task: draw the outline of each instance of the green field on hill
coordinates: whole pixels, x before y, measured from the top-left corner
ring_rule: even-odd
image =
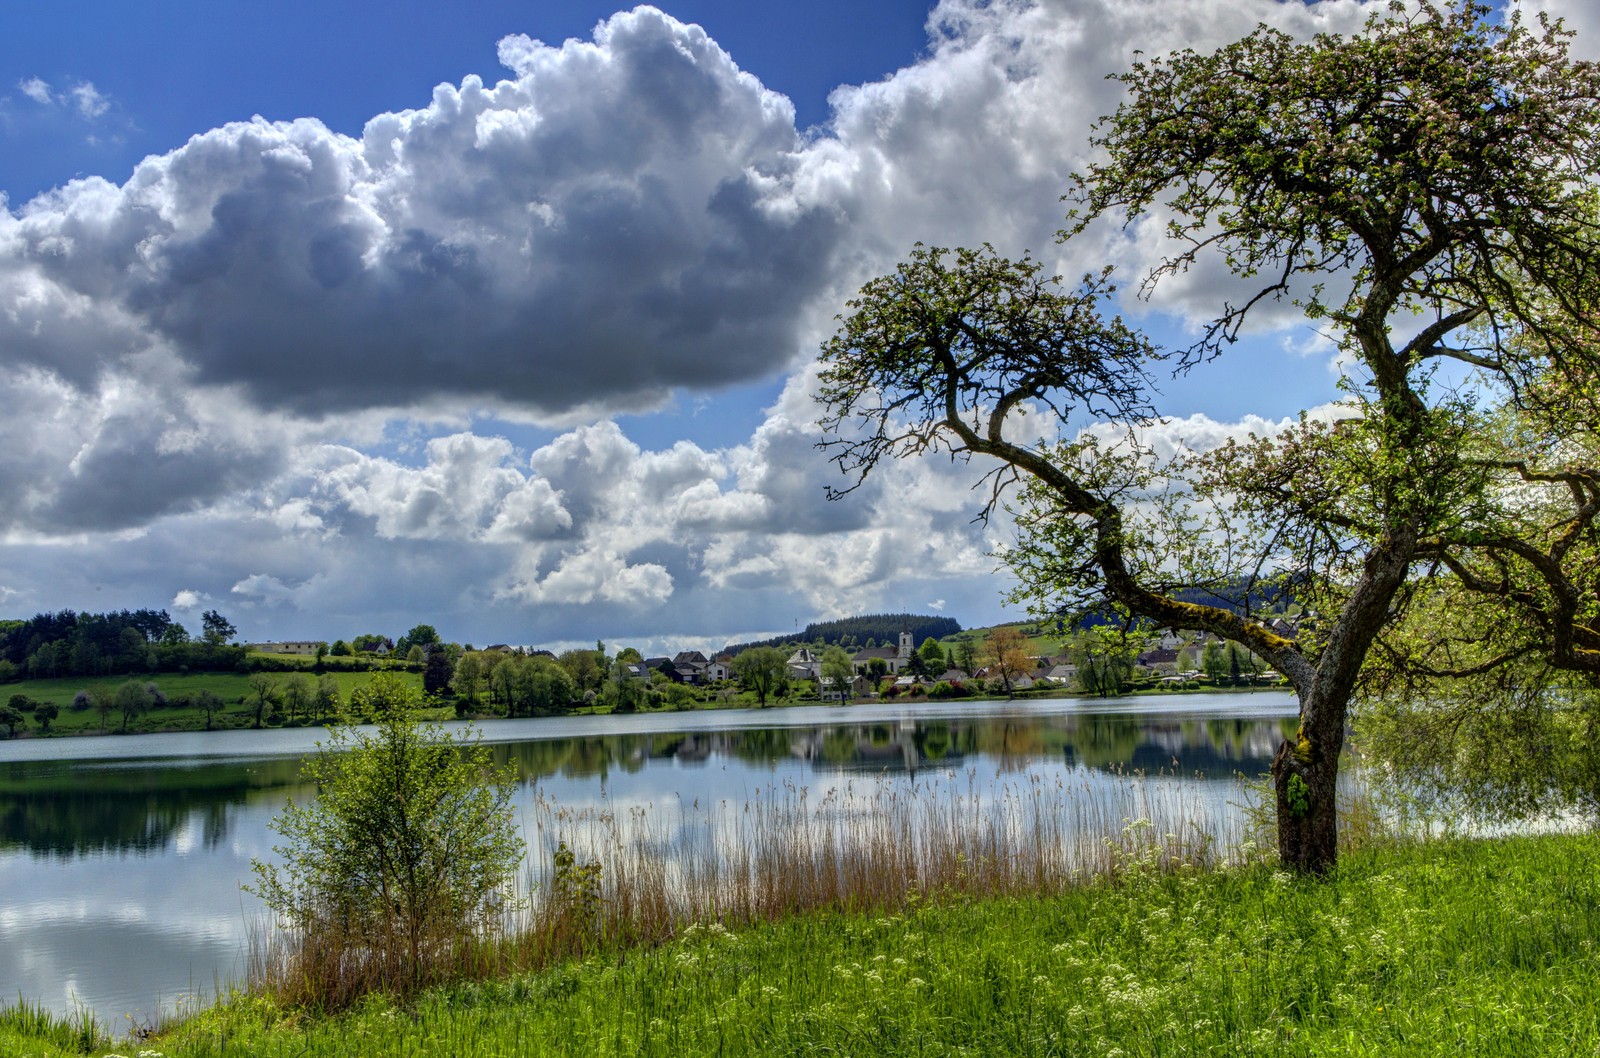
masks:
[[[71,705],[79,692],[100,690],[112,694],[129,680],[156,685],[172,704],[152,707],[142,715],[129,719],[126,733],[204,730],[205,716],[198,708],[176,704],[207,691],[223,700],[223,710],[211,718],[214,729],[251,727],[255,720],[254,697],[249,675],[240,673],[196,673],[183,674],[161,673],[144,676],[73,677],[0,684],[0,704],[18,696],[58,705],[59,713],[50,726],[49,736],[121,732],[124,718],[115,708],[103,719],[95,707],[76,709]],[[348,701],[351,692],[372,680],[372,672],[331,672],[339,687],[341,700]],[[22,733],[32,736],[44,735],[32,715],[28,715]],[[421,687],[421,675],[414,673],[394,673],[400,680]],[[268,672],[268,676],[278,682],[293,674]]]
[[[939,640],[940,644],[947,652],[954,646],[964,643],[971,643],[974,649],[981,653],[988,636],[997,627],[1015,627],[1023,632],[1026,651],[1032,656],[1044,657],[1064,653],[1072,639],[1071,635],[1047,630],[1043,622],[1029,621],[1006,622],[1000,625],[967,629]]]

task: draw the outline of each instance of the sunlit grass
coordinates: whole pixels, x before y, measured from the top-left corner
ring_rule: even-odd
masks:
[[[508,1055],[1121,1055],[1591,1055],[1600,1044],[1600,884],[1593,836],[1546,836],[1395,847],[1351,854],[1327,882],[1299,881],[1262,864],[1220,871],[1164,870],[1146,853],[1125,861],[1117,878],[1042,895],[910,897],[892,912],[825,910],[730,930],[719,924],[684,928],[652,947],[608,951],[536,972],[430,990],[406,1008],[377,996],[339,1017],[307,1017],[258,996],[206,1011],[150,1045],[172,1057],[446,1055],[473,1058]]]
[[[11,1058],[62,1058],[69,1055],[100,1053],[111,1045],[111,1035],[90,1012],[81,1010],[70,1014],[57,1014],[38,1004],[20,1000],[12,1004],[0,1006],[0,1053]]]

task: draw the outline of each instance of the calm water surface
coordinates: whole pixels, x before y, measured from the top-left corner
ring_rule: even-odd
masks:
[[[492,721],[476,725],[499,758],[518,766],[525,786],[518,796],[524,829],[537,843],[554,841],[549,806],[605,810],[647,820],[656,835],[686,826],[701,806],[778,796],[818,801],[841,792],[869,807],[877,793],[907,788],[924,797],[945,787],[994,792],[1022,783],[1055,783],[1114,817],[1131,798],[1165,798],[1213,833],[1227,828],[1238,793],[1236,774],[1259,775],[1294,722],[1294,701],[1283,692],[1137,699],[875,705]],[[304,729],[0,742],[0,998],[27,997],[61,1012],[84,1006],[109,1022],[149,1020],[190,996],[206,997],[242,974],[249,933],[261,924],[261,905],[240,889],[254,858],[271,858],[270,822],[288,799],[313,793],[297,780],[300,764],[326,732]]]

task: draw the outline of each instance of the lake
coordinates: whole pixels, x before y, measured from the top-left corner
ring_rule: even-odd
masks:
[[[559,839],[581,845],[600,821],[628,820],[628,841],[650,841],[667,852],[696,832],[722,807],[778,799],[869,813],[885,792],[929,804],[954,796],[997,811],[1020,786],[1050,784],[1083,806],[1082,825],[1109,829],[1140,815],[1179,817],[1226,841],[1240,824],[1238,775],[1259,776],[1295,722],[1294,700],[1282,691],[1101,700],[887,704],[488,721],[475,725],[498,759],[516,765],[523,779],[517,802],[533,865]],[[23,997],[62,1013],[82,1005],[120,1031],[196,997],[203,1000],[242,975],[250,931],[261,928],[261,904],[239,886],[251,878],[250,861],[272,857],[270,822],[287,800],[314,794],[298,777],[301,762],[327,734],[318,728],[16,741],[0,742],[0,997]]]

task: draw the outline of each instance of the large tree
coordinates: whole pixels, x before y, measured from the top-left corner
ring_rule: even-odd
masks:
[[[233,623],[215,610],[208,610],[203,613],[202,617],[203,641],[213,647],[228,644],[238,633]]]
[[[292,673],[284,677],[279,689],[279,694],[288,722],[292,724],[296,722],[311,709],[315,696],[315,687],[310,676],[304,673]]]
[[[201,690],[193,700],[194,706],[201,711],[205,718],[205,730],[210,731],[213,726],[214,717],[223,711],[224,703],[215,693],[209,690]]]
[[[838,693],[842,704],[849,704],[853,695],[854,669],[850,654],[840,646],[827,646],[822,653],[820,667],[819,690],[824,693]]]
[[[1115,697],[1128,693],[1132,688],[1139,655],[1145,646],[1145,637],[1112,626],[1096,625],[1077,635],[1072,655],[1076,665],[1079,685],[1088,694],[1098,697]]]
[[[455,666],[451,661],[448,651],[436,643],[427,653],[423,675],[424,693],[431,695],[439,695],[448,691],[454,674]]]
[[[426,651],[442,642],[440,637],[434,626],[426,624],[419,624],[406,633],[396,644],[396,652],[406,655],[412,647],[417,646],[421,647]]]
[[[556,659],[568,673],[576,684],[580,692],[599,689],[607,678],[611,664],[606,661],[604,651],[599,650],[577,649],[564,652]],[[619,652],[619,660],[623,657]]]
[[[150,691],[151,685],[135,680],[129,680],[119,686],[114,697],[116,707],[122,716],[122,732],[126,734],[129,721],[147,712],[152,705],[153,697]]]
[[[452,679],[452,686],[458,698],[470,704],[475,703],[477,696],[483,685],[485,676],[485,655],[479,652],[471,651],[464,653],[455,667]]]
[[[733,675],[740,681],[744,688],[757,694],[759,707],[766,707],[770,695],[781,695],[787,689],[788,679],[787,655],[777,647],[764,646],[746,649],[734,657],[732,665]]]
[[[251,696],[254,700],[254,727],[261,728],[265,719],[275,710],[281,695],[277,680],[272,676],[263,672],[257,672],[250,675],[248,682]]]
[[[984,657],[991,679],[999,678],[1008,697],[1013,697],[1015,680],[1034,668],[1034,662],[1027,652],[1027,639],[1016,625],[1001,625],[992,629],[985,640]]]
[[[1473,446],[1491,406],[1522,411],[1564,401],[1595,417],[1595,293],[1598,289],[1595,158],[1600,157],[1600,73],[1570,56],[1560,28],[1490,21],[1487,7],[1423,5],[1376,14],[1361,34],[1297,41],[1266,27],[1209,55],[1186,52],[1140,62],[1120,77],[1128,96],[1091,137],[1099,160],[1073,178],[1067,241],[1096,235],[1106,221],[1167,239],[1168,253],[1144,279],[1145,292],[1194,269],[1231,270],[1235,290],[1188,349],[1165,352],[1102,308],[1114,291],[1108,270],[1066,289],[1031,259],[1007,260],[990,251],[919,248],[897,270],[866,285],[824,353],[821,399],[835,461],[859,483],[882,459],[943,451],[996,460],[987,514],[1010,482],[1022,481],[1018,545],[1005,552],[1024,596],[1043,613],[1114,609],[1160,626],[1208,631],[1247,648],[1285,675],[1300,700],[1300,727],[1274,757],[1280,855],[1294,869],[1320,873],[1336,860],[1336,777],[1350,705],[1384,630],[1404,612],[1418,578],[1474,545],[1470,525],[1492,523],[1538,551],[1540,527],[1492,513],[1518,501],[1502,487],[1506,475],[1542,474],[1549,438],[1536,431],[1490,461]],[[1340,349],[1348,365],[1347,403],[1338,423],[1306,419],[1283,435],[1162,462],[1140,440],[1156,413],[1146,375],[1159,361],[1183,370],[1225,353],[1263,306],[1290,300]],[[1541,615],[1517,614],[1553,663],[1579,667],[1600,663],[1574,630],[1575,608],[1551,605]],[[1249,610],[1250,591],[1272,574],[1321,616],[1295,638],[1269,631]],[[1054,416],[1063,441],[1029,428],[1028,410]],[[1217,592],[1217,606],[1178,598],[1195,587]],[[1072,432],[1093,419],[1122,428]]]

